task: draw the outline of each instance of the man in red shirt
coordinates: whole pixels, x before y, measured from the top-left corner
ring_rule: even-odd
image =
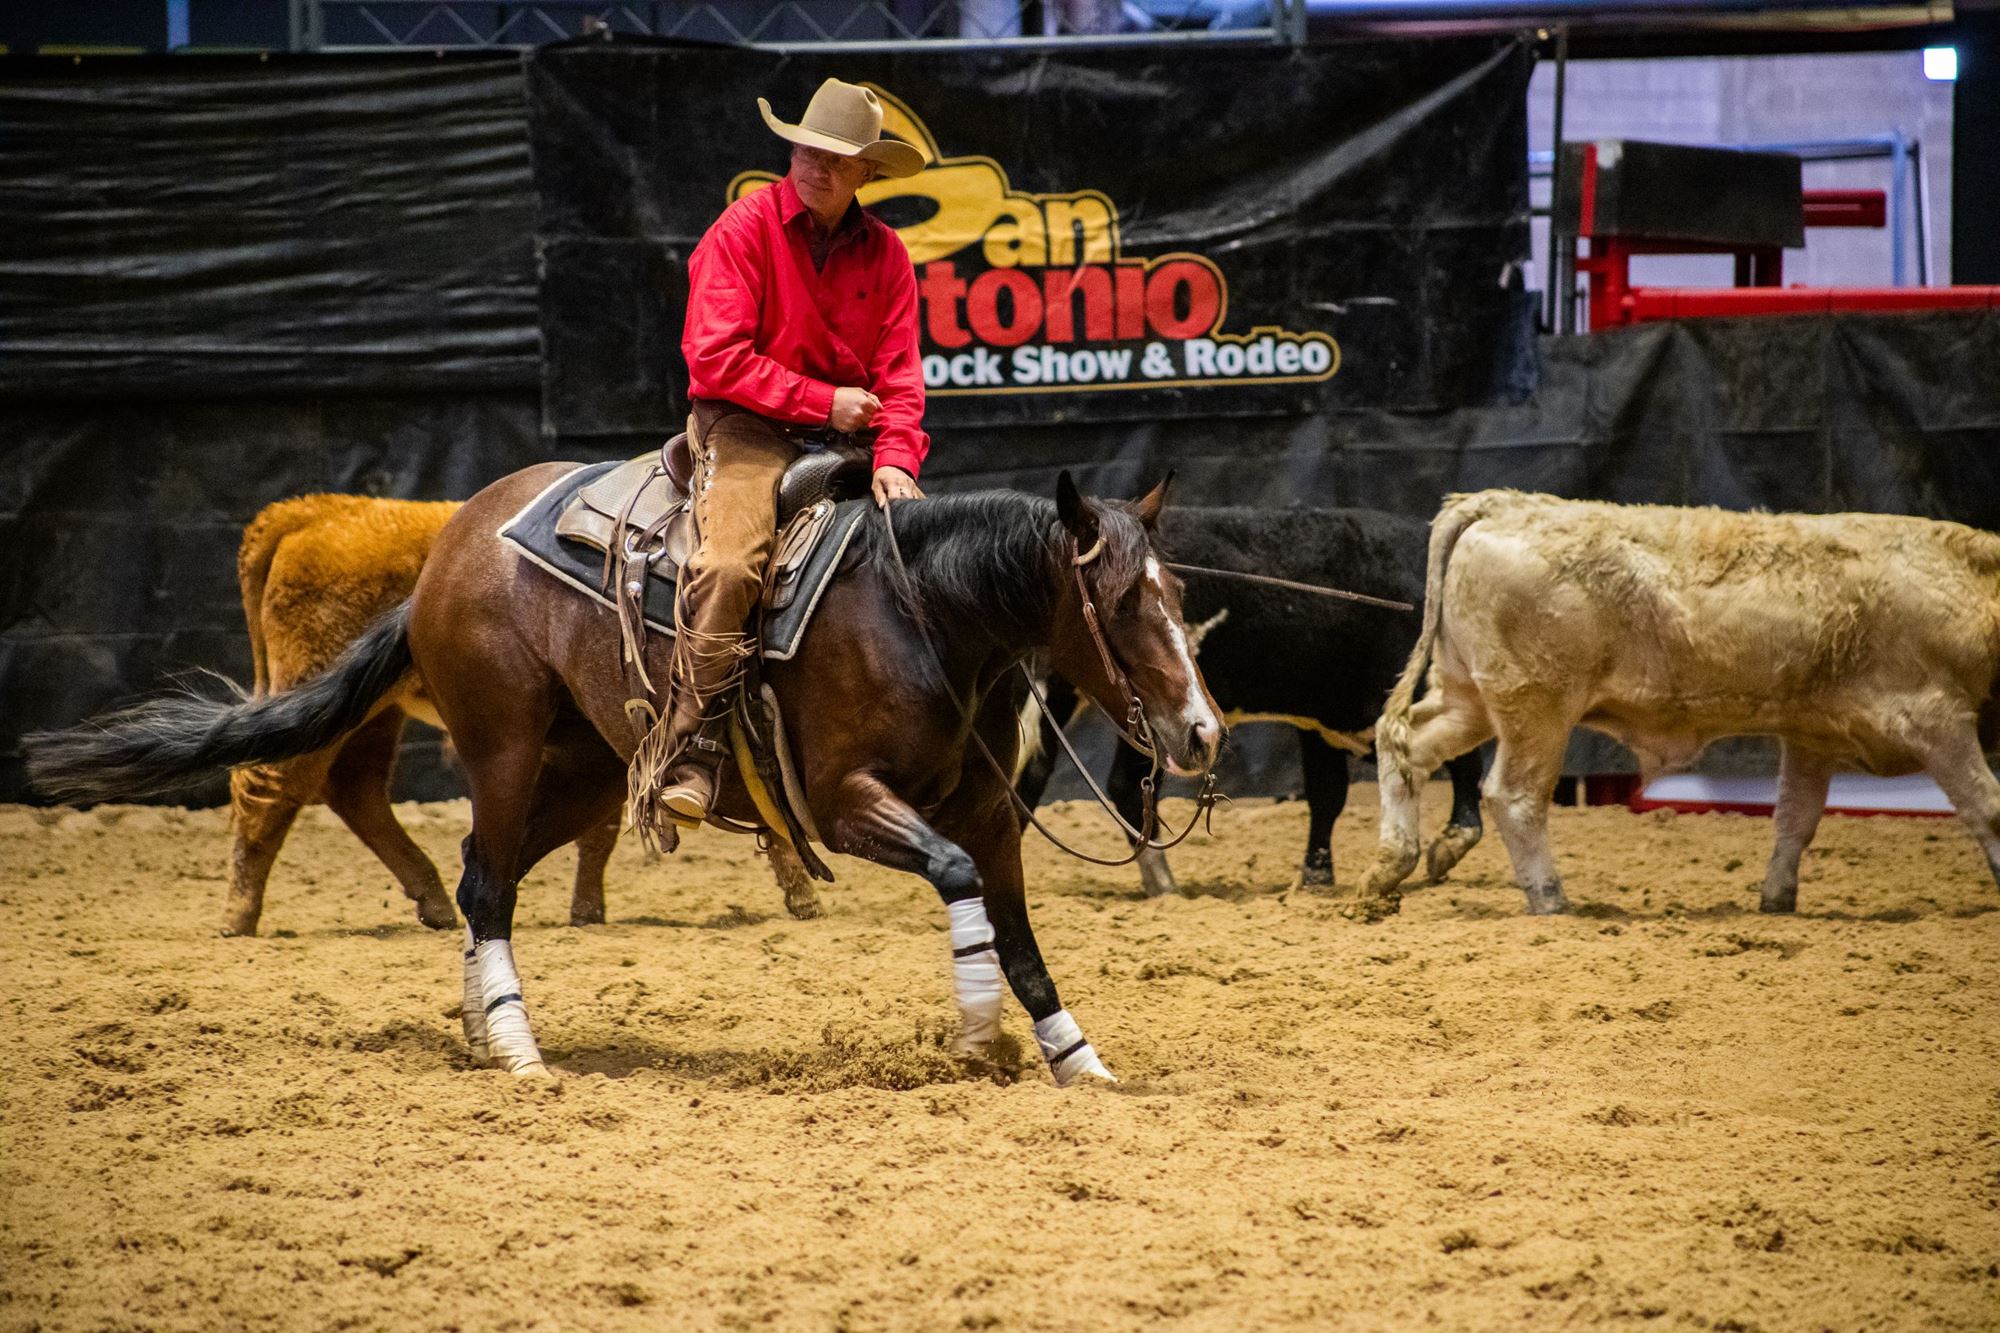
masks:
[[[925,398],[918,345],[918,293],[911,260],[895,230],[860,209],[855,192],[879,174],[909,177],[928,164],[921,148],[881,136],[881,102],[866,88],[829,79],[815,93],[800,124],[781,122],[762,97],[758,105],[769,128],[794,145],[786,177],[733,203],[712,226],[691,256],[683,350],[688,365],[695,464],[693,491],[700,545],[683,568],[666,736],[648,752],[675,756],[655,799],[683,822],[703,820],[713,802],[729,688],[755,645],[743,631],[758,598],[774,537],[776,485],[808,432],[873,435],[873,495],[878,504],[922,496],[915,480],[929,443],[921,423]]]

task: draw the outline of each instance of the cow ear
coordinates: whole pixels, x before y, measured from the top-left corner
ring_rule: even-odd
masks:
[[[1156,528],[1165,504],[1167,494],[1175,475],[1171,468],[1164,478],[1153,488],[1133,504],[1133,513],[1149,531]]]

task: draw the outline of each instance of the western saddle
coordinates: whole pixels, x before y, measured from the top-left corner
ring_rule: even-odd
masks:
[[[640,743],[659,720],[657,691],[646,670],[646,585],[651,577],[674,583],[698,542],[691,498],[694,456],[689,432],[669,439],[658,452],[628,460],[578,490],[554,523],[555,534],[603,554],[599,590],[617,610],[627,697],[624,710]],[[833,524],[837,502],[866,495],[873,470],[870,450],[845,436],[822,441],[809,436],[802,440],[806,450],[782,475],[777,496],[778,533],[764,578],[759,617],[770,615],[791,605],[813,552]],[[737,765],[767,827],[794,846],[810,875],[831,880],[832,876],[808,845],[816,837],[790,765],[775,695],[754,678],[754,669],[735,705]]]

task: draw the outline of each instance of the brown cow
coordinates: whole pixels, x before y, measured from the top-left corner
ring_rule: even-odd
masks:
[[[1927,771],[1948,795],[2000,878],[2000,789],[1984,757],[2000,743],[2000,537],[1949,522],[1880,514],[1794,515],[1580,502],[1502,490],[1451,497],[1432,525],[1423,633],[1377,726],[1382,806],[1381,843],[1356,911],[1370,917],[1396,908],[1397,886],[1418,862],[1418,785],[1438,764],[1497,735],[1497,753],[1483,795],[1534,914],[1567,910],[1547,836],[1546,813],[1572,727],[1583,724],[1634,749],[1646,775],[1689,764],[1712,739],[1735,734],[1770,734],[1782,740],[1776,843],[1761,890],[1764,912],[1794,910],[1799,860],[1820,820],[1832,771],[1851,767],[1882,776]],[[1428,674],[1426,696],[1412,703],[1418,682]]]

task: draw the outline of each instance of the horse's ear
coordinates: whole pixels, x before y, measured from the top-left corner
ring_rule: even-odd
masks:
[[[1133,510],[1135,515],[1149,531],[1156,528],[1164,507],[1168,491],[1174,478],[1174,471],[1170,469],[1164,478],[1153,488],[1134,503]]]
[[[1059,518],[1072,533],[1080,535],[1084,526],[1090,519],[1082,496],[1075,484],[1069,471],[1065,469],[1059,473],[1056,488],[1056,499]]]

